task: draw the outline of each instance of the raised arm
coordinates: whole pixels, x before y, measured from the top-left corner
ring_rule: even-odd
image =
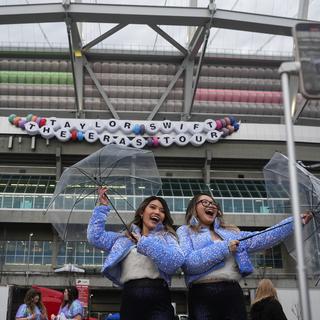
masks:
[[[110,206],[102,205],[95,208],[89,222],[87,230],[87,238],[89,243],[98,248],[106,251],[110,251],[113,245],[118,238],[122,236],[119,232],[107,231],[105,229],[105,225],[107,217],[110,212]]]
[[[293,219],[294,218],[290,217],[284,220],[279,223],[267,229],[262,232],[250,232],[240,231],[240,239],[253,235],[255,235],[248,239],[241,241],[239,247],[240,251],[243,248],[249,252],[252,252],[262,250],[273,247],[282,241],[287,237],[293,232]]]

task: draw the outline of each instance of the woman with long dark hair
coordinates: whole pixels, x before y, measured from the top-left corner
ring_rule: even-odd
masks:
[[[79,320],[83,319],[84,314],[83,313],[83,308],[81,303],[78,299],[78,291],[76,287],[69,287],[64,290],[64,294],[62,304],[61,303],[60,309],[57,316],[53,315],[51,315],[51,320],[62,320],[66,319]]]
[[[99,193],[99,205],[94,210],[88,226],[88,241],[96,247],[107,252],[107,256],[102,271],[104,275],[116,284],[123,287],[121,307],[120,311],[121,319],[130,320],[150,320],[170,320],[174,319],[174,315],[169,288],[172,274],[182,265],[184,258],[178,243],[169,209],[164,199],[156,196],[152,196],[145,199],[136,210],[133,221],[128,226],[129,232],[119,232],[105,231],[105,224],[110,211],[106,194],[107,188],[100,188]]]
[[[41,293],[35,289],[31,288],[27,292],[24,299],[24,304],[20,305],[20,306],[16,314],[16,320],[30,320],[28,319],[37,320],[47,320],[48,318],[46,309],[41,299]]]
[[[186,223],[177,230],[181,248],[185,256],[185,262],[183,266],[186,283],[189,288],[188,302],[189,306],[189,315],[192,320],[201,320],[205,319],[218,320],[246,320],[245,304],[242,290],[238,282],[241,278],[253,272],[253,267],[249,257],[249,253],[269,248],[279,243],[292,233],[293,229],[292,217],[281,221],[278,225],[270,227],[265,233],[240,231],[238,227],[226,223],[223,218],[223,213],[219,205],[209,194],[200,194],[193,197],[188,206],[186,213]],[[300,216],[304,224],[309,222],[312,217],[312,213],[305,213]],[[239,241],[240,239],[255,235],[252,237]]]

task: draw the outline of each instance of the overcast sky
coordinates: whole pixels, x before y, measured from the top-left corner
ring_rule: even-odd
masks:
[[[292,39],[288,37],[274,36],[248,32],[242,32],[231,30],[218,30],[212,27],[209,42],[208,51],[216,51],[272,54],[283,53],[290,53],[292,49]],[[67,46],[67,36],[65,23],[42,23],[44,24],[14,25],[0,25],[0,46],[5,46],[9,44],[13,46],[45,46],[60,47]],[[101,43],[97,47],[110,48],[114,47],[121,48],[167,50],[177,50],[148,27],[143,25],[132,25],[126,27]],[[217,8],[222,9],[288,17],[296,17],[298,9],[299,0],[216,0]],[[189,0],[147,0],[83,0],[82,3],[129,4],[151,5],[168,6],[189,6]],[[82,28],[82,36],[85,43],[95,38],[112,27],[112,24],[97,24],[83,23]],[[187,27],[162,26],[163,29],[182,45],[187,45]],[[0,0],[0,5],[52,3],[60,3],[60,1],[40,0]],[[310,0],[308,20],[320,20],[320,0]],[[198,7],[206,7],[210,1],[199,0],[194,2],[198,2]]]

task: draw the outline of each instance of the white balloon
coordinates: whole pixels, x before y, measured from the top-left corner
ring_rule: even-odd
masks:
[[[67,129],[62,128],[55,132],[55,135],[58,140],[64,142],[69,141],[71,137],[71,134],[69,130]]]
[[[210,119],[206,119],[204,122],[204,130],[208,132],[209,131],[215,130],[216,128],[216,124],[215,120]]]
[[[213,143],[217,142],[220,138],[222,134],[222,132],[216,130],[212,130],[214,131],[211,131],[207,133],[207,137],[206,140],[211,143]]]
[[[161,122],[160,127],[161,132],[166,133],[171,133],[174,128],[174,127],[173,123],[169,120],[165,120]]]
[[[61,129],[61,124],[59,119],[58,121],[58,119],[54,117],[49,117],[51,118],[47,118],[46,125],[47,126],[52,127],[56,132],[60,127]]]
[[[200,146],[205,143],[206,139],[206,136],[203,134],[198,133],[198,134],[193,135],[190,140],[190,141],[192,145],[198,147],[196,146]]]
[[[39,131],[41,136],[46,139],[50,139],[54,137],[55,135],[54,128],[50,126],[46,126],[48,125],[41,127]]]
[[[84,134],[84,137],[87,142],[92,143],[96,142],[99,138],[99,137],[98,133],[94,130],[90,129],[91,130],[87,130]]]
[[[191,122],[193,123],[189,123],[189,131],[192,135],[193,134],[199,133],[203,131],[203,123],[199,122]]]
[[[128,134],[132,133],[132,129],[134,124],[130,121],[121,121],[120,126],[121,131],[127,134]]]
[[[39,133],[39,127],[37,123],[32,121],[31,121],[25,124],[25,131],[30,135],[35,135]]]
[[[187,122],[180,121],[179,123],[178,121],[174,123],[174,129],[177,134],[178,132],[178,134],[187,132],[189,129],[189,123]]]
[[[100,142],[104,145],[106,145],[114,143],[114,138],[110,135],[108,133],[104,133],[99,135]]]
[[[119,121],[114,119],[109,119],[111,120],[107,120],[105,124],[105,127],[107,131],[112,133],[117,131],[118,130],[120,125]]]
[[[59,128],[64,129],[71,131],[75,129],[76,129],[76,124],[74,120],[70,119],[66,119],[59,122],[61,123],[61,127]],[[80,131],[82,131],[81,129]]]
[[[114,140],[117,145],[130,146],[131,142],[130,142],[129,138],[123,135],[118,135],[120,136],[117,136]]]
[[[160,145],[167,147],[171,145],[174,141],[174,140],[173,136],[166,134],[164,135],[163,135],[159,137],[159,141]]]
[[[159,130],[160,126],[155,122],[147,122],[149,123],[145,123],[145,127],[146,131],[147,134],[152,135],[156,134]]]
[[[141,136],[137,136],[131,140],[131,145],[136,148],[140,148],[138,149],[144,148],[147,143],[147,141]]]
[[[85,132],[93,128],[92,127],[92,126],[90,121],[82,120],[78,120],[75,126],[76,130],[78,131]]]
[[[94,130],[99,133],[100,133],[104,130],[105,126],[104,128],[104,121],[102,120],[97,119],[99,120],[93,120],[91,125],[93,130]]]
[[[188,135],[184,134],[180,134],[175,137],[175,143],[180,146],[184,146],[188,144],[190,141],[190,137]]]

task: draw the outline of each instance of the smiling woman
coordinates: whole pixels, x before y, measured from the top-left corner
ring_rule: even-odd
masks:
[[[170,285],[171,275],[183,264],[184,256],[178,244],[176,235],[173,228],[173,221],[167,204],[163,198],[155,196],[148,197],[142,202],[136,211],[133,221],[128,225],[128,230],[122,233],[105,231],[105,223],[110,210],[108,204],[107,189],[102,187],[99,191],[99,205],[94,210],[88,226],[88,240],[94,246],[107,252],[107,256],[103,268],[103,274],[116,284],[122,286],[123,290],[120,314],[122,319],[130,320],[141,319],[153,319],[173,320],[174,316],[168,285]]]
[[[261,232],[250,232],[240,231],[236,226],[226,224],[223,219],[223,213],[219,205],[209,194],[198,194],[191,199],[186,212],[186,224],[177,229],[181,248],[185,256],[185,261],[183,267],[186,283],[189,288],[189,315],[193,320],[208,319],[246,320],[246,313],[243,293],[238,281],[253,272],[253,267],[249,257],[249,253],[273,247],[292,233],[293,229],[292,217],[282,221],[277,225]],[[308,223],[312,217],[308,212],[301,215],[303,224]]]

